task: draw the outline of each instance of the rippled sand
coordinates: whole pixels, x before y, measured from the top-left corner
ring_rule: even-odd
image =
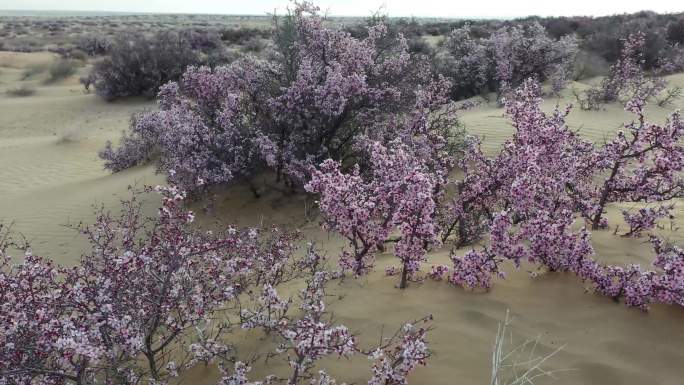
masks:
[[[643,313],[586,291],[580,281],[568,274],[545,274],[531,279],[525,270],[509,269],[507,280],[497,280],[490,293],[473,293],[443,283],[423,282],[403,291],[393,288],[397,278],[382,276],[383,267],[396,262],[391,255],[381,255],[376,272],[364,280],[347,280],[330,288],[342,298],[330,302],[335,318],[359,333],[367,344],[375,342],[383,329],[387,333],[406,321],[431,313],[435,315],[435,328],[428,337],[435,354],[428,367],[419,369],[411,379],[413,384],[486,384],[489,380],[491,348],[498,324],[509,308],[514,320],[512,327],[517,340],[540,337],[539,351],[546,354],[565,344],[564,349],[548,362],[551,369],[572,369],[557,374],[557,380],[541,379],[536,383],[573,384],[594,384],[675,385],[684,383],[684,310],[675,307],[654,306],[650,313]],[[0,52],[0,216],[5,222],[14,221],[14,229],[30,240],[36,254],[51,256],[62,264],[75,263],[85,244],[76,232],[62,225],[91,220],[93,204],[114,208],[130,184],[157,184],[164,180],[150,167],[139,167],[112,175],[104,171],[96,153],[107,139],[115,139],[127,125],[131,113],[153,107],[155,103],[139,99],[109,104],[82,92],[75,78],[51,85],[43,85],[39,76],[27,82],[38,89],[35,95],[23,98],[8,97],[4,90],[18,86],[23,67],[32,63],[48,63],[52,57],[48,54],[13,54]],[[217,195],[215,214],[221,221],[248,225],[276,223],[299,228],[333,257],[342,245],[340,240],[321,231],[316,222],[312,199],[303,197],[285,198],[272,193],[256,201],[245,188],[238,187]],[[612,263],[651,263],[651,249],[644,239],[625,239],[614,236],[610,230],[592,234],[599,258]],[[486,105],[464,113],[462,119],[470,133],[485,136],[485,149],[492,152],[512,131],[500,108]],[[631,117],[618,106],[609,106],[604,112],[573,110],[569,118],[570,125],[592,140],[600,141]],[[361,356],[349,362],[326,361],[324,366],[340,380],[364,384],[369,372],[369,361]],[[247,354],[269,346],[255,334],[236,335],[243,352]],[[217,378],[216,370],[198,368],[186,382],[196,384],[210,383]],[[254,376],[284,369],[283,365],[270,360],[269,368],[255,364]],[[672,109],[653,106],[648,113],[653,120],[662,121]],[[684,230],[663,230],[663,235],[681,244],[684,240]],[[431,254],[431,263],[448,263],[448,249]],[[671,76],[671,83],[684,86],[684,75]],[[684,218],[684,205],[678,201],[676,216]],[[613,224],[619,222],[618,207],[612,207]],[[546,104],[550,109],[558,101],[549,99]]]

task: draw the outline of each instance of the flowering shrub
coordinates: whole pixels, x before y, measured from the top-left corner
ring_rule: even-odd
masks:
[[[420,269],[419,263],[424,260],[427,246],[438,243],[437,230],[433,220],[436,205],[433,195],[439,181],[426,165],[413,156],[405,145],[395,143],[393,148],[386,148],[376,141],[370,148],[370,175],[366,180],[361,174],[358,166],[349,174],[341,172],[339,163],[329,160],[321,164],[320,169],[313,172],[311,180],[306,186],[307,191],[320,194],[319,205],[323,214],[323,224],[325,228],[336,231],[349,240],[351,249],[344,251],[340,259],[342,270],[350,270],[356,275],[366,274],[373,265],[374,254],[381,248],[395,229],[401,234],[393,252],[403,263],[400,287],[406,287],[407,279]]]
[[[311,378],[313,369],[316,361],[330,355],[337,355],[341,357],[348,357],[357,351],[355,339],[346,327],[341,325],[335,326],[325,318],[326,314],[324,301],[326,283],[330,278],[328,272],[318,271],[310,278],[305,289],[299,292],[300,310],[304,313],[301,318],[293,319],[288,315],[289,301],[281,299],[275,289],[271,286],[266,285],[259,299],[258,309],[253,311],[247,310],[242,311],[243,322],[242,327],[248,329],[260,327],[271,333],[276,333],[280,339],[277,350],[278,354],[287,353],[287,359],[293,371],[287,382],[295,385],[301,380]]]
[[[469,222],[469,216],[478,210],[489,210],[492,214],[498,206],[504,210],[491,216],[490,227],[490,250],[485,253],[471,253],[465,260],[457,259],[459,265],[467,267],[478,260],[484,263],[492,260],[490,253],[517,261],[524,259],[541,263],[553,270],[564,270],[565,261],[572,253],[581,249],[587,252],[591,250],[584,235],[573,234],[570,229],[576,207],[588,203],[576,200],[567,187],[570,183],[578,190],[583,188],[591,174],[585,171],[585,157],[591,153],[591,144],[582,140],[564,124],[568,112],[557,109],[550,115],[546,115],[541,109],[540,89],[534,81],[528,81],[516,91],[515,98],[507,103],[507,114],[511,118],[515,131],[513,137],[505,143],[501,152],[493,159],[486,158],[476,145],[469,147],[464,158],[465,176],[459,184],[459,192],[450,205],[452,222],[448,231],[459,225],[459,245],[470,238],[469,234],[477,234],[478,222]],[[497,271],[493,266],[483,267],[484,271]],[[483,279],[471,279],[469,286],[477,282]],[[466,273],[470,278],[479,274]]]
[[[256,134],[254,123],[249,117],[251,113],[245,106],[245,96],[229,87],[223,88],[220,84],[232,84],[245,81],[234,67],[220,68],[214,71],[206,67],[189,67],[179,83],[165,84],[160,91],[160,111],[140,115],[132,123],[130,132],[122,138],[119,147],[115,150],[109,142],[99,156],[106,160],[105,167],[115,172],[149,160],[155,156],[159,157],[158,170],[167,172],[169,181],[189,191],[198,191],[205,187],[247,177],[259,166],[256,143],[251,141]]]
[[[623,297],[627,305],[638,307],[646,311],[649,304],[658,302],[668,304],[684,305],[684,277],[683,273],[684,259],[684,251],[678,247],[664,244],[659,238],[650,237],[656,254],[653,265],[660,270],[644,270],[638,265],[631,265],[625,268],[616,266],[602,265],[595,261],[589,260],[580,261],[576,267],[577,274],[585,280],[590,281],[596,291],[617,300]]]
[[[159,170],[168,174],[170,181],[189,191],[201,190],[209,186],[245,179],[264,167],[275,169],[277,180],[292,186],[303,184],[309,166],[330,158],[346,163],[364,156],[357,146],[360,137],[389,128],[416,104],[417,96],[414,92],[418,85],[430,83],[430,71],[414,70],[416,62],[408,52],[405,39],[400,35],[390,44],[385,44],[387,29],[382,23],[368,28],[366,37],[359,39],[340,29],[331,29],[325,26],[317,8],[306,2],[296,5],[294,11],[283,19],[276,19],[276,51],[266,60],[249,56],[225,66],[212,69],[191,67],[179,82],[167,84],[160,90],[160,110],[139,117],[116,151],[110,145],[100,154],[106,161],[106,167],[114,171],[149,160],[155,152],[159,154]]]
[[[684,188],[684,180],[681,175],[684,165],[684,147],[681,143],[681,139],[684,135],[684,122],[678,112],[673,113],[664,126],[645,121],[644,111],[646,100],[644,95],[639,95],[629,102],[626,109],[635,114],[637,120],[625,125],[625,130],[619,131],[616,137],[596,150],[592,163],[603,175],[594,192],[596,203],[590,218],[594,229],[598,229],[607,202],[657,202],[669,200],[680,195]]]
[[[620,56],[616,63],[610,67],[609,73],[598,86],[592,87],[580,93],[575,92],[575,96],[581,108],[587,110],[599,110],[603,104],[618,101],[628,101],[639,95],[645,100],[654,97],[664,90],[666,85],[665,80],[658,76],[649,76],[644,69],[644,61],[645,35],[641,31],[629,35],[623,42]]]
[[[463,257],[459,257],[454,254],[451,255],[451,259],[454,265],[452,270],[452,274],[449,277],[449,282],[455,285],[465,287],[472,289],[480,287],[486,289],[491,288],[491,276],[496,275],[502,278],[505,276],[503,272],[499,271],[499,265],[501,261],[498,257],[490,251],[486,249],[481,251],[469,251]]]
[[[92,244],[92,252],[83,257],[80,264],[73,268],[59,267],[49,261],[27,253],[22,264],[12,268],[4,255],[0,289],[3,306],[2,328],[3,348],[0,353],[0,375],[8,379],[39,378],[48,383],[60,383],[66,380],[80,383],[101,374],[161,380],[174,376],[188,364],[211,360],[212,353],[230,358],[231,348],[220,343],[220,334],[230,329],[222,324],[218,315],[243,290],[253,285],[265,284],[276,285],[298,274],[298,270],[292,270],[292,255],[296,235],[274,231],[270,240],[261,240],[256,229],[244,233],[230,227],[225,234],[204,233],[189,227],[195,215],[180,208],[185,194],[174,188],[160,188],[163,199],[158,217],[148,220],[140,217],[140,208],[136,198],[124,202],[119,218],[102,211],[94,224],[81,229]],[[171,361],[170,357],[195,330],[204,334],[192,347],[187,362]],[[144,358],[145,366],[136,365]],[[206,325],[216,325],[203,331]]]
[[[614,201],[667,201],[681,194],[682,148],[680,142],[682,124],[676,112],[664,126],[647,123],[643,115],[644,95],[628,103],[628,109],[636,113],[639,120],[628,125],[631,135],[620,132],[614,140],[598,148],[584,141],[566,127],[564,119],[569,110],[562,112],[557,109],[549,116],[540,110],[540,90],[534,81],[526,81],[507,104],[507,112],[516,131],[496,157],[488,158],[480,152],[476,141],[466,148],[463,164],[464,177],[457,184],[457,194],[448,206],[446,218],[452,221],[443,234],[447,237],[456,226],[466,229],[465,234],[475,233],[483,221],[468,222],[468,214],[477,218],[477,210],[483,208],[489,233],[489,245],[483,251],[470,251],[464,257],[452,256],[454,265],[450,277],[451,282],[460,286],[490,288],[492,275],[500,275],[499,265],[505,260],[512,260],[517,267],[523,260],[551,271],[569,271],[591,283],[596,291],[615,299],[624,298],[626,304],[646,309],[653,302],[679,303],[681,292],[678,271],[679,248],[674,247],[664,248],[659,240],[653,240],[657,255],[654,264],[660,271],[646,270],[637,265],[625,267],[604,265],[592,259],[593,250],[588,229],[574,227],[577,215],[591,218],[595,228],[608,226],[602,214],[606,203]],[[658,209],[644,209],[636,214],[626,214],[626,220],[631,227],[627,235],[637,236],[643,231],[653,227],[657,218],[669,215],[671,206],[665,205]]]
[[[226,337],[232,332],[231,314],[236,311],[243,328],[261,328],[281,338],[274,354],[286,353],[293,371],[288,383],[296,384],[314,379],[313,371],[316,361],[330,355],[348,356],[359,351],[354,338],[345,326],[332,324],[325,310],[325,285],[334,275],[321,270],[323,259],[311,245],[303,257],[293,258],[298,235],[273,229],[268,237],[255,229],[240,231],[232,227],[216,232],[204,232],[192,226],[194,214],[181,208],[186,194],[174,187],[156,189],[162,196],[162,205],[156,218],[142,218],[137,195],[123,203],[119,217],[101,211],[94,224],[80,228],[93,246],[75,267],[60,267],[27,251],[22,264],[12,265],[6,251],[11,241],[0,226],[0,307],[0,383],[86,384],[106,378],[127,383],[151,382],[165,383],[198,363],[218,364],[224,373],[223,384],[245,383],[249,366],[237,360],[237,352]],[[282,283],[306,276],[310,277],[299,297],[301,316],[290,313],[291,300],[281,300],[276,289]],[[333,384],[334,380],[321,371],[315,380],[322,384]],[[410,357],[400,371],[406,376],[414,366]],[[224,363],[235,363],[233,373],[228,373]],[[260,297],[253,298],[257,287],[263,287]],[[276,376],[268,376],[266,382],[276,380]]]
[[[343,270],[350,270],[357,276],[365,274],[372,268],[375,252],[384,250],[384,243],[389,240],[391,234],[398,233],[393,253],[402,261],[400,288],[406,287],[409,278],[415,277],[428,249],[439,244],[438,204],[444,195],[449,173],[454,167],[453,155],[460,149],[460,132],[453,131],[457,126],[455,112],[458,107],[451,105],[443,108],[449,88],[449,83],[441,77],[416,91],[416,103],[414,112],[383,126],[381,130],[360,140],[358,146],[367,154],[368,162],[364,173],[358,164],[349,172],[343,172],[343,165],[330,159],[325,161],[311,173],[311,180],[305,186],[306,190],[320,195],[319,205],[323,215],[323,227],[338,232],[350,241],[350,247],[341,255],[340,264]],[[388,275],[394,275],[392,269]]]
[[[496,90],[501,94],[507,93],[531,76],[541,80],[551,79],[553,91],[557,93],[564,88],[578,49],[578,44],[575,36],[567,35],[557,40],[548,36],[543,26],[536,22],[526,26],[505,26],[495,31],[487,38],[473,38],[469,24],[453,31],[448,35],[441,52],[437,55],[437,64],[441,72],[455,83],[453,91],[454,96],[472,96],[487,90]]]

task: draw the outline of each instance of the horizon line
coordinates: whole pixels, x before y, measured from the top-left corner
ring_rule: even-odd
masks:
[[[47,9],[6,9],[0,8],[0,17],[14,16],[19,17],[50,17],[49,13],[61,14],[61,16],[85,16],[90,13],[92,17],[103,16],[119,15],[132,16],[157,15],[187,15],[210,16],[228,16],[251,17],[269,17],[274,14],[271,12],[264,12],[260,14],[236,13],[225,13],[187,12],[159,11],[120,11],[98,10],[77,10],[71,9],[67,10]],[[684,11],[658,12],[646,9],[632,12],[617,12],[612,14],[590,15],[586,14],[566,15],[542,15],[538,14],[498,16],[492,15],[484,15],[476,16],[472,15],[460,16],[437,16],[399,15],[395,16],[387,14],[388,18],[406,18],[427,19],[450,20],[478,19],[483,20],[510,20],[535,17],[545,18],[554,17],[576,18],[578,17],[597,18],[614,16],[635,14],[645,12],[663,15],[672,15],[683,14]],[[322,12],[326,17],[337,18],[361,18],[368,17],[371,15],[354,15],[326,14]],[[28,13],[46,13],[42,15],[31,15]],[[17,13],[17,15],[2,14],[4,13]]]

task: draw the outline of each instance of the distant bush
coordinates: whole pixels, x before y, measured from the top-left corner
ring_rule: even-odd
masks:
[[[575,80],[585,79],[605,75],[609,72],[610,65],[608,63],[603,57],[594,53],[586,51],[580,51],[577,56],[574,64],[572,78]]]
[[[36,90],[33,88],[24,85],[21,86],[16,88],[9,89],[6,91],[7,95],[15,97],[27,97],[35,94]]]
[[[85,52],[79,49],[72,49],[74,50],[70,50],[68,54],[68,58],[79,61],[84,62],[88,60],[88,54]]]
[[[229,64],[240,58],[243,54],[241,52],[224,48],[213,50],[208,53],[203,61],[206,65],[212,68],[223,65]]]
[[[676,44],[663,50],[662,55],[660,59],[658,70],[662,72],[662,74],[666,74],[684,71],[684,45],[677,43]]]
[[[208,30],[185,30],[180,32],[181,36],[189,41],[189,43],[192,49],[205,53],[209,53],[223,47],[223,43],[217,31]]]
[[[248,40],[254,37],[269,38],[271,37],[271,33],[268,29],[250,28],[231,28],[229,29],[224,29],[220,31],[220,39],[226,43],[230,45],[241,45],[245,44]]]
[[[12,51],[23,52],[36,52],[42,50],[43,46],[39,40],[32,37],[22,36],[14,39],[13,43]]]
[[[408,48],[409,52],[416,54],[421,54],[425,55],[430,56],[434,55],[434,49],[430,45],[424,38],[419,36],[415,36],[408,40]]]
[[[48,51],[54,53],[58,55],[64,59],[70,59],[77,60],[83,62],[87,61],[88,57],[87,53],[79,49],[75,46],[70,44],[60,45],[56,47],[52,47],[48,48]]]
[[[47,66],[43,64],[31,64],[26,67],[22,73],[21,80],[26,80],[38,74],[46,71],[47,70]]]
[[[90,75],[90,84],[94,85],[98,95],[109,100],[115,99],[120,97],[142,95],[150,97],[154,96],[162,84],[179,79],[188,66],[200,63],[199,55],[192,48],[191,42],[182,34],[175,32],[161,32],[149,38],[141,35],[124,34],[117,37],[113,42],[110,48],[110,56],[96,63]]]
[[[53,82],[61,80],[71,76],[76,73],[76,65],[75,61],[68,59],[59,59],[52,64],[48,69],[49,75],[48,81]]]
[[[78,49],[84,52],[90,56],[94,56],[103,55],[107,53],[111,43],[109,39],[103,36],[95,34],[89,34],[83,35],[77,38],[75,45]]]
[[[680,17],[677,21],[670,23],[667,29],[667,37],[669,41],[673,43],[684,44],[684,17]]]
[[[519,85],[527,78],[533,77],[541,81],[551,79],[554,93],[564,88],[568,73],[572,71],[572,65],[578,50],[578,43],[574,36],[565,36],[557,40],[549,36],[543,26],[536,22],[528,25],[505,26],[495,31],[488,37],[478,37],[473,34],[469,25],[456,29],[449,34],[437,56],[437,66],[444,75],[451,79],[454,84],[452,97],[456,98],[469,97],[488,90],[496,90],[501,94]]]
[[[581,92],[574,91],[574,95],[579,106],[585,110],[599,110],[604,104],[619,101],[626,104],[638,96],[645,102],[661,93],[666,87],[666,81],[660,76],[660,71],[645,71],[646,34],[638,32],[628,36],[622,43],[620,58],[610,69],[608,74],[599,84]],[[676,93],[668,99],[677,97]]]
[[[254,36],[246,41],[243,46],[243,50],[247,52],[257,53],[262,51],[265,47],[266,46],[262,39],[258,37]]]

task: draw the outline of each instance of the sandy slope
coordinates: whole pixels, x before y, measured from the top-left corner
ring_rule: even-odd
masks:
[[[14,221],[14,229],[29,239],[36,253],[49,254],[63,263],[75,261],[79,248],[74,245],[82,245],[75,232],[64,225],[92,217],[92,206],[96,204],[114,205],[118,200],[112,193],[125,193],[128,184],[156,183],[160,180],[149,166],[114,175],[105,172],[96,154],[108,138],[116,138],[122,130],[127,128],[131,113],[154,107],[154,103],[146,100],[135,100],[118,103],[106,103],[93,95],[84,94],[75,77],[56,84],[43,84],[45,74],[39,74],[25,81],[19,81],[23,66],[30,64],[49,64],[53,56],[45,54],[19,54],[1,52],[0,57],[0,193],[0,216],[5,222]],[[4,93],[6,89],[17,87],[25,83],[36,89],[36,94],[28,97],[12,97]]]
[[[684,311],[676,307],[656,306],[646,314],[585,291],[581,283],[571,275],[547,274],[531,279],[524,270],[511,270],[507,279],[497,281],[491,293],[472,293],[442,283],[428,282],[414,285],[402,292],[393,287],[396,280],[381,275],[382,267],[395,262],[389,254],[380,257],[378,272],[363,280],[348,280],[330,289],[345,296],[330,303],[336,318],[374,342],[385,324],[385,333],[403,322],[431,313],[437,318],[430,339],[435,354],[428,369],[420,369],[412,379],[412,384],[486,384],[489,380],[490,349],[498,324],[509,308],[514,318],[513,326],[517,341],[540,336],[539,352],[550,352],[562,345],[566,346],[550,363],[551,368],[574,370],[558,373],[558,380],[540,380],[536,383],[573,384],[595,384],[674,385],[684,383]],[[92,219],[92,204],[116,207],[118,197],[125,195],[128,184],[158,183],[163,179],[154,175],[152,167],[140,167],[113,175],[104,172],[95,153],[108,138],[114,138],[127,126],[130,113],[154,106],[149,101],[139,100],[108,104],[81,92],[75,79],[47,86],[39,78],[28,80],[38,90],[35,96],[15,99],[4,94],[5,89],[18,86],[22,68],[29,63],[50,62],[50,54],[21,55],[0,53],[0,218],[16,221],[15,229],[31,240],[36,253],[51,256],[63,263],[74,263],[85,243],[71,230],[59,225]],[[312,200],[300,197],[287,199],[271,194],[255,201],[244,188],[238,187],[217,197],[215,213],[221,220],[245,225],[276,223],[298,227],[334,255],[342,245],[341,241],[322,232],[312,218],[306,219],[312,212]],[[593,234],[599,258],[616,263],[638,262],[647,265],[651,259],[650,250],[643,239],[620,239],[606,231]],[[470,133],[486,136],[485,147],[492,152],[512,131],[500,109],[489,105],[464,113],[462,119]],[[616,106],[609,106],[606,112],[574,110],[569,119],[570,124],[591,139],[599,140],[630,116]],[[369,361],[359,356],[350,364],[333,360],[326,366],[341,379],[362,384],[367,377]],[[269,345],[248,334],[235,336],[246,353]],[[207,383],[216,378],[215,370],[197,369],[189,383]],[[663,120],[671,109],[653,107],[649,113],[655,120]],[[435,252],[431,258],[434,263],[447,263],[448,251]],[[663,234],[681,243],[684,237],[681,230]],[[684,75],[676,75],[671,82],[684,86]],[[267,370],[258,364],[252,374],[264,374]],[[268,371],[283,369],[271,361]],[[619,216],[614,207],[611,215],[616,222]],[[678,208],[679,217],[684,216],[681,203]],[[550,99],[547,104],[550,109],[556,102]]]

